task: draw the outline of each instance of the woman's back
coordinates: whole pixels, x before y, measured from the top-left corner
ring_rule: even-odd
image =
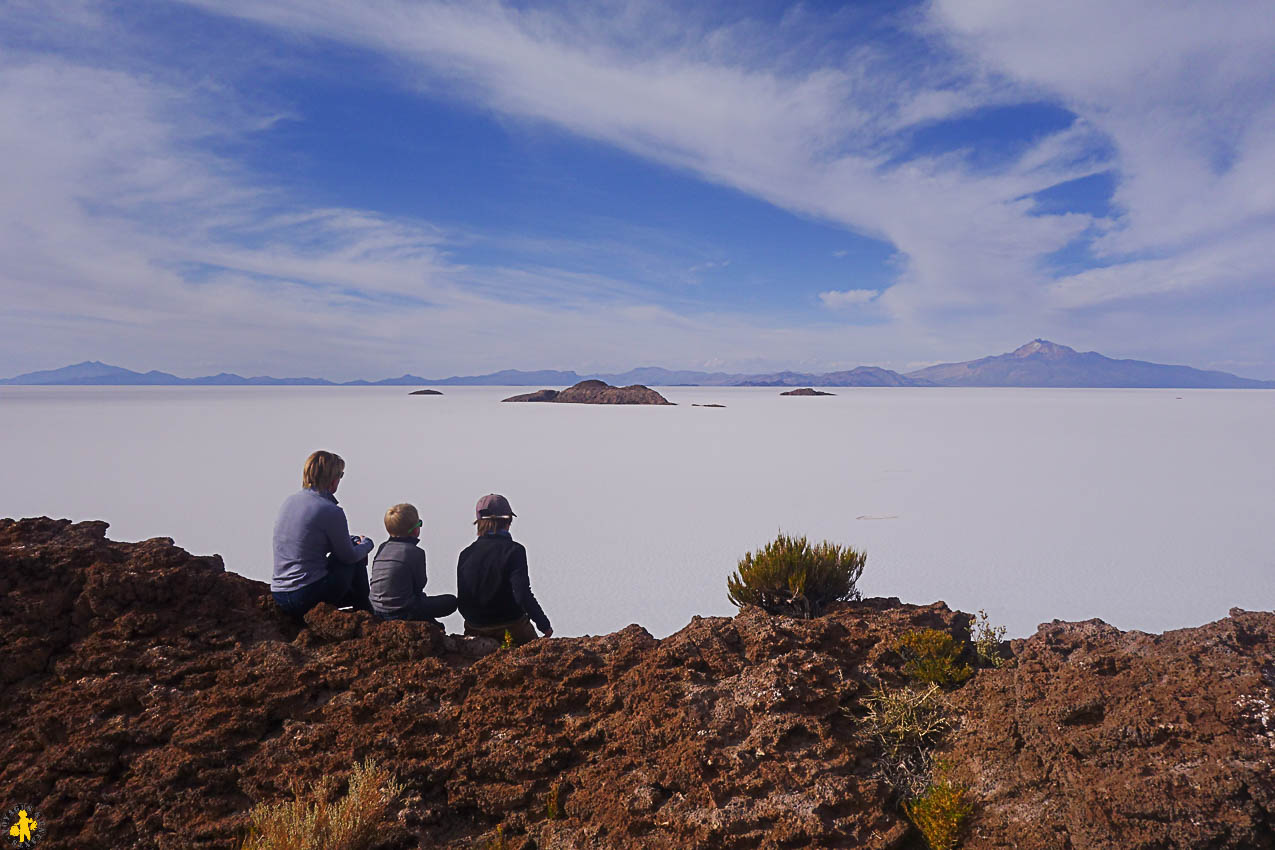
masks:
[[[281,506],[274,528],[273,539],[274,566],[271,587],[272,591],[286,591],[295,590],[320,578],[325,573],[327,555],[332,550],[330,540],[336,531],[343,531],[346,525],[344,513],[333,496],[322,494],[312,489],[303,489],[287,498]]]

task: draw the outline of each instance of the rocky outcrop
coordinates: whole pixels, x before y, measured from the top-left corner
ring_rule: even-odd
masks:
[[[557,390],[547,389],[543,389],[530,393],[522,394],[503,399],[502,402],[551,402],[556,401],[561,392]]]
[[[409,393],[409,395],[418,396],[424,395],[429,396],[444,395],[441,391],[430,389],[419,389]]]
[[[0,708],[0,784],[8,800],[37,808],[50,830],[42,848],[235,848],[252,804],[281,799],[370,755],[391,768],[405,787],[385,849],[396,848],[586,848],[921,847],[881,774],[881,751],[864,729],[865,696],[903,683],[893,640],[910,628],[937,628],[965,641],[970,618],[943,605],[913,606],[886,599],[844,604],[811,621],[772,617],[752,608],[733,618],[699,618],[661,641],[634,625],[607,636],[542,640],[499,652],[492,641],[458,638],[422,623],[384,622],[319,606],[301,627],[276,613],[265,585],[225,572],[218,557],[193,557],[163,538],[133,544],[107,541],[105,523],[0,519],[0,647],[4,658]],[[1273,846],[1275,614],[1235,612],[1225,621],[1159,636],[1125,633],[1100,623],[1052,623],[1013,645],[1016,667],[981,671],[950,698],[959,726],[944,746],[958,778],[970,785],[977,810],[964,848],[1256,848]]]
[[[812,388],[807,387],[784,392],[780,393],[781,396],[831,396],[836,394],[817,390]]]
[[[547,389],[502,399],[506,402],[545,402],[616,405],[671,405],[661,394],[642,385],[615,387],[598,380],[587,380],[561,391]]]
[[[980,815],[968,847],[1012,847],[1030,850],[1059,848],[1264,848],[1275,847],[1275,614],[1232,610],[1229,618],[1205,626],[1153,635],[1119,630],[1100,621],[1047,623],[1017,648],[1015,668],[982,673],[955,695],[962,719],[946,755],[978,794]]]

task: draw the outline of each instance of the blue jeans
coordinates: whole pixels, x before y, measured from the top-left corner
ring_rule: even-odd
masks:
[[[272,591],[272,596],[280,609],[298,619],[303,618],[306,613],[318,604],[325,602],[337,607],[351,606],[357,610],[371,611],[369,600],[369,583],[366,557],[354,564],[346,564],[329,555],[326,575],[317,581],[292,591]]]

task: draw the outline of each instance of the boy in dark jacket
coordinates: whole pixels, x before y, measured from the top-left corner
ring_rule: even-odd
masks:
[[[478,501],[476,508],[477,539],[459,555],[457,571],[458,608],[465,621],[465,634],[488,637],[503,641],[507,632],[515,645],[521,645],[537,638],[531,622],[548,638],[553,634],[552,626],[531,591],[525,547],[513,540],[509,531],[514,514],[507,499],[503,495],[489,494]]]
[[[409,503],[392,506],[385,514],[385,526],[390,538],[378,548],[369,576],[371,608],[376,615],[386,620],[424,620],[436,622],[435,618],[454,613],[457,605],[456,597],[449,594],[428,596],[423,592],[427,581],[425,551],[418,546],[422,523],[416,508]]]

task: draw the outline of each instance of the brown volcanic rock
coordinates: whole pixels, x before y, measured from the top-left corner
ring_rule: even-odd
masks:
[[[963,717],[948,753],[958,775],[973,786],[981,807],[968,848],[1213,848],[1271,848],[1275,840],[1275,614],[1232,611],[1228,620],[1157,635],[1121,631],[1100,621],[1047,623],[1018,648],[1015,668],[983,671],[956,696]]]
[[[812,388],[802,388],[780,393],[781,396],[831,396],[836,394],[817,390]]]
[[[642,385],[634,385],[623,387],[615,387],[598,380],[587,380],[561,391],[547,389],[502,399],[507,402],[545,402],[620,405],[672,405],[661,394]]]
[[[876,772],[879,752],[862,732],[863,698],[877,682],[899,686],[898,656],[887,648],[903,630],[936,626],[964,640],[969,618],[939,604],[919,607],[882,599],[843,605],[812,622],[767,616],[752,608],[733,618],[696,618],[682,631],[659,642],[635,624],[608,636],[541,640],[516,650],[495,651],[495,642],[450,636],[422,623],[384,622],[319,606],[300,628],[275,613],[265,585],[223,572],[219,559],[192,557],[165,539],[129,544],[106,541],[104,523],[0,519],[0,632],[5,678],[0,707],[0,786],[6,798],[35,806],[50,825],[49,848],[233,848],[253,802],[285,799],[294,780],[308,787],[325,774],[345,775],[354,759],[372,756],[391,767],[406,787],[386,849],[484,847],[500,825],[510,848],[920,847]],[[1271,717],[1275,615],[1239,613],[1217,624],[1157,637],[1117,631],[1101,624],[1052,624],[1018,647],[1018,668],[982,672],[953,697],[963,723],[947,747],[980,809],[966,847],[1270,847],[1272,822]],[[547,819],[549,794],[561,800],[562,819]]]
[[[552,402],[556,400],[560,393],[559,391],[550,389],[544,389],[534,392],[514,396],[507,398],[501,400],[504,402]]]

